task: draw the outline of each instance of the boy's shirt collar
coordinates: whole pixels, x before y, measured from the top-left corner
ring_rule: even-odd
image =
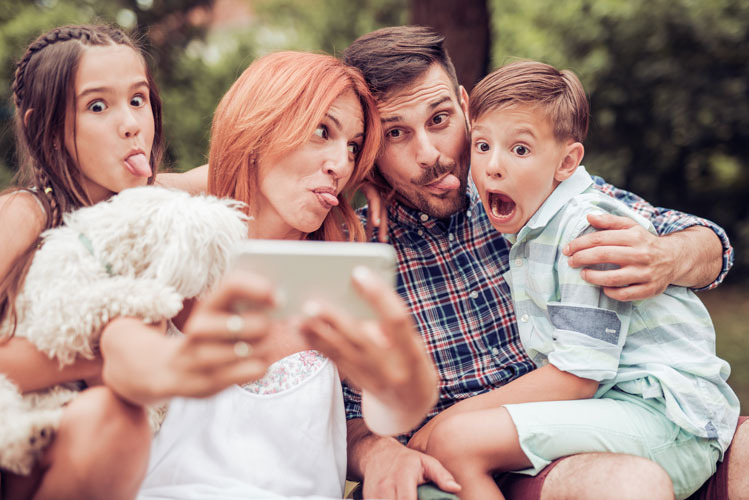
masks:
[[[517,234],[505,234],[505,236],[513,245],[519,239],[524,238],[527,233],[535,229],[546,227],[549,222],[570,199],[579,194],[580,194],[593,185],[593,180],[586,170],[584,166],[580,165],[570,177],[558,185],[547,198],[544,202]]]

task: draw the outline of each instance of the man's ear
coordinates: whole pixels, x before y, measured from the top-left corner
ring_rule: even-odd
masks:
[[[584,155],[584,146],[579,142],[575,142],[565,146],[565,155],[556,170],[554,178],[559,182],[564,181],[572,175],[581,162]]]
[[[469,108],[469,97],[467,92],[461,84],[459,87],[459,97],[460,105],[464,113],[466,119],[466,123],[470,125]]]

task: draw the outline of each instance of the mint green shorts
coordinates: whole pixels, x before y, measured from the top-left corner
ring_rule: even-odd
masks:
[[[517,429],[520,446],[533,466],[517,473],[535,475],[555,459],[576,454],[590,452],[608,452],[629,454],[647,458],[659,464],[672,479],[676,499],[684,499],[698,489],[715,471],[721,452],[716,441],[695,436],[685,431],[668,419],[656,406],[639,397],[618,391],[612,390],[599,399],[543,402],[505,405]]]

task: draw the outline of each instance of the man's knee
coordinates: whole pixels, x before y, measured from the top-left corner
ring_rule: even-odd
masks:
[[[746,473],[749,469],[749,421],[744,421],[738,428],[735,434],[730,448],[731,450],[727,465],[728,467],[728,498],[732,500],[749,500],[749,474]]]
[[[655,463],[647,459],[631,455],[604,453],[590,453],[568,457],[561,461],[549,474],[543,486],[541,496],[541,500],[597,500],[603,498],[614,500],[637,500],[645,498],[653,500],[670,500],[674,498],[672,482],[665,470]]]

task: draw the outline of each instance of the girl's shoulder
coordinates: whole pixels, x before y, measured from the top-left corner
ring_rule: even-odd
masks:
[[[46,217],[42,205],[33,193],[27,190],[18,190],[0,195],[0,239],[3,243],[0,253],[0,267],[9,259],[13,260],[18,255],[24,252],[33,244],[44,229]]]

